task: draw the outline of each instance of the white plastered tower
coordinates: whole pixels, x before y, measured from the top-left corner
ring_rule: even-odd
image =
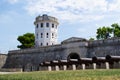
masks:
[[[58,36],[57,32],[58,28],[58,23],[59,25],[57,18],[49,16],[45,14],[44,15],[36,17],[36,19],[34,23],[35,25],[35,46],[37,47],[44,46],[53,45],[57,44],[57,34]]]

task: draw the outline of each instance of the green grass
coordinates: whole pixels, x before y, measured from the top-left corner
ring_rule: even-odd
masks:
[[[106,79],[113,80],[120,80],[120,69],[112,69],[114,70],[110,69],[112,70],[85,70],[69,71],[52,71],[50,72],[46,71],[30,72],[19,73],[13,74],[8,74],[0,75],[0,80],[108,80]]]

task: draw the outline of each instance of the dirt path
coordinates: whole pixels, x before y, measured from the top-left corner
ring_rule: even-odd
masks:
[[[0,72],[0,74],[13,74],[18,73],[20,72]]]

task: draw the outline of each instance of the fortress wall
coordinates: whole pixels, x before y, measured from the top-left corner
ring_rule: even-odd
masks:
[[[7,56],[6,54],[0,54],[0,70],[2,68],[5,63]]]
[[[86,42],[77,42],[73,43],[65,44],[50,46],[35,48],[20,50],[9,51],[7,61],[6,59],[6,63],[4,67],[5,68],[21,68],[25,66],[40,66],[38,65],[42,62],[56,60],[64,60],[64,59],[66,60],[71,53],[76,53],[81,57],[86,57],[87,50],[86,45],[87,47]]]
[[[49,61],[62,59],[62,56],[64,56],[60,53],[64,53],[64,48],[62,48],[62,47],[58,45],[59,46],[54,47],[56,46],[46,47],[36,48],[21,50],[11,51],[8,53],[8,57],[6,61],[6,63],[4,67],[7,68],[21,68],[27,65],[30,66],[39,66],[40,63],[45,61]]]
[[[78,54],[80,58],[93,57],[93,56],[102,57],[106,57],[104,56],[109,55],[120,56],[120,38],[113,38],[111,39],[101,40],[91,41],[73,42],[69,43],[65,43],[58,45],[49,46],[43,47],[33,48],[29,49],[19,50],[9,51],[8,56],[6,61],[6,65],[5,63],[4,68],[20,68],[27,67],[27,69],[32,67],[36,68],[40,66],[38,65],[42,62],[56,60],[64,60],[68,59],[69,55],[73,53],[74,53]]]
[[[103,57],[107,55],[109,55],[120,56],[120,38],[110,38],[112,39],[98,40],[89,42],[87,57],[91,57],[95,56],[99,57]]]

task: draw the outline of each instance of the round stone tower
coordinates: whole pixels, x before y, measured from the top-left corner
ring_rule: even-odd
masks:
[[[35,46],[37,47],[41,46],[45,46],[57,44],[57,35],[58,23],[59,25],[57,18],[49,16],[45,14],[44,14],[41,16],[36,17],[36,19],[34,23],[35,25]]]

